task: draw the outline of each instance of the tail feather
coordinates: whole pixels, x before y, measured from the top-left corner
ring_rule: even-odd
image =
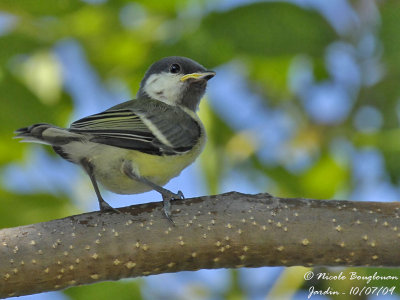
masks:
[[[25,140],[42,140],[42,135],[43,131],[47,129],[53,125],[42,123],[38,123],[40,124],[35,124],[31,126],[18,129],[14,133],[18,134],[13,138],[22,138]]]
[[[50,124],[42,123],[38,123],[40,124],[35,124],[28,127],[21,128],[15,131],[16,135],[14,138],[22,138],[21,142],[33,142],[47,144],[55,146],[61,146],[66,144],[72,141],[79,141],[83,139],[83,136],[80,134],[70,132],[69,130],[57,127]]]

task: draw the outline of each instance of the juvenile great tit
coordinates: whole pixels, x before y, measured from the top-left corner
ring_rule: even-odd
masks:
[[[16,130],[16,138],[22,138],[24,142],[33,142],[51,145],[56,153],[66,160],[81,166],[89,176],[95,190],[101,211],[114,210],[101,196],[97,183],[101,183],[106,189],[119,194],[135,194],[155,190],[162,195],[165,216],[171,221],[170,199],[184,198],[182,192],[174,193],[162,187],[172,178],[178,176],[182,170],[193,162],[200,155],[206,140],[205,130],[196,113],[199,103],[205,92],[208,80],[215,76],[215,72],[206,70],[202,65],[188,58],[175,56],[161,59],[150,66],[140,84],[136,99],[119,104],[99,113],[77,120],[67,129],[44,123],[36,124]]]

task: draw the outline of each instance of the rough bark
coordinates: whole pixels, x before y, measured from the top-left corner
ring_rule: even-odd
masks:
[[[400,266],[400,232],[399,203],[357,202],[347,201],[276,198],[268,194],[249,195],[234,192],[225,194],[173,201],[172,211],[175,227],[163,216],[161,203],[152,203],[121,208],[121,213],[106,213],[94,212],[36,224],[0,230],[0,297],[23,295],[62,289],[71,286],[108,280],[187,270],[271,266],[315,265],[336,266]]]

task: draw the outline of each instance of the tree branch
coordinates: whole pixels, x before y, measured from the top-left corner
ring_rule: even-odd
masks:
[[[348,266],[400,266],[400,256],[396,250],[400,248],[400,232],[399,203],[358,202],[327,200],[289,199],[277,198],[267,194],[248,195],[233,192],[225,194],[173,201],[172,207],[175,227],[163,216],[161,203],[152,203],[120,208],[121,214],[93,212],[37,224],[0,230],[0,297],[15,296],[62,289],[71,286],[108,280],[187,270],[271,266],[313,265]]]

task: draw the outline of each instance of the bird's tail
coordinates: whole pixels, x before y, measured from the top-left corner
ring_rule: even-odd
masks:
[[[42,123],[38,123],[40,124],[35,124],[28,127],[21,128],[15,131],[16,135],[14,138],[22,138],[21,142],[32,142],[46,144],[54,146],[61,146],[66,144],[72,141],[78,141],[82,140],[83,136],[79,134],[73,133],[66,129],[57,127],[50,124]]]

